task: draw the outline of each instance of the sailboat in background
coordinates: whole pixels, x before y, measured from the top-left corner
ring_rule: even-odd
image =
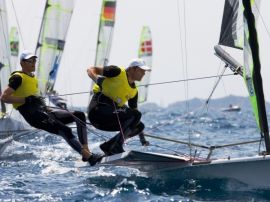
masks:
[[[65,45],[65,41],[74,7],[74,0],[47,0],[45,4],[44,12],[42,20],[41,27],[36,48],[35,53],[39,58],[39,62],[37,66],[36,74],[39,81],[39,87],[43,96],[49,96],[49,100],[55,104],[56,106],[63,107],[65,106],[64,99],[57,97],[57,93],[54,88],[54,85],[56,80],[60,62],[64,49]]]
[[[100,15],[99,24],[98,35],[96,49],[96,54],[95,59],[94,66],[104,66],[108,65],[110,52],[112,43],[114,26],[115,22],[116,4],[116,0],[103,0],[102,2],[102,6]],[[92,95],[92,91],[94,83],[92,81],[90,88],[90,97],[89,102],[90,102]]]
[[[16,27],[11,27],[10,32],[9,38],[10,42],[10,47],[11,57],[10,61],[11,59],[11,66],[14,72],[16,70],[17,62],[18,64],[19,47],[19,40],[18,31]]]
[[[255,116],[260,132],[259,136],[264,139],[266,151],[259,153],[252,157],[227,158],[217,159],[212,159],[211,156],[214,149],[251,143],[261,142],[260,140],[217,146],[207,146],[195,144],[190,142],[174,141],[174,142],[186,144],[192,150],[200,147],[209,150],[207,157],[202,159],[196,157],[197,152],[186,156],[175,155],[160,153],[133,151],[135,150],[128,151],[115,155],[102,158],[101,165],[120,166],[135,168],[149,176],[154,178],[158,178],[166,180],[185,180],[189,179],[198,180],[210,180],[227,179],[237,181],[256,188],[269,188],[270,171],[270,152],[269,133],[264,100],[262,82],[260,71],[260,66],[257,36],[254,14],[258,8],[258,1],[244,0],[242,1],[244,9],[238,9],[243,6],[237,1],[225,0],[224,13],[232,12],[232,15],[236,20],[244,14],[242,25],[244,25],[244,32],[242,32],[244,37],[244,59],[245,63],[244,67],[241,65],[229,55],[221,51],[222,49],[215,47],[216,52],[230,68],[234,69],[235,72],[243,76],[249,91],[250,97],[253,107]],[[226,36],[230,36],[235,37],[234,29],[228,29]],[[154,136],[167,141],[168,139]],[[229,22],[230,17],[224,20]],[[236,26],[232,22],[231,27]]]
[[[241,107],[237,105],[233,105],[231,104],[226,108],[225,108],[220,109],[224,112],[239,112],[241,109]]]
[[[146,26],[145,25],[142,29],[141,33],[139,49],[138,53],[138,57],[144,60],[147,66],[152,67],[152,50],[153,52],[152,45],[152,38],[150,28]],[[150,81],[150,73],[146,73],[146,74],[141,81],[137,83],[139,93],[138,100],[139,103],[145,102],[147,101],[148,89],[148,85]]]

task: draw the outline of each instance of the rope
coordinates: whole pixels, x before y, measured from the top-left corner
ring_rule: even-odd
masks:
[[[121,123],[119,117],[117,109],[115,104],[114,101],[112,101],[114,106],[117,118],[119,124],[120,130],[123,140],[124,143],[125,141],[124,132],[123,131]]]
[[[145,136],[148,137],[156,139],[168,141],[176,143],[184,144],[190,146],[194,146],[206,149],[212,150],[220,148],[235,146],[240,145],[255,143],[262,141],[260,140],[254,140],[243,142],[234,143],[230,144],[220,145],[212,146],[208,146],[197,144],[186,142],[178,140],[171,139],[163,137],[160,137],[144,133]]]

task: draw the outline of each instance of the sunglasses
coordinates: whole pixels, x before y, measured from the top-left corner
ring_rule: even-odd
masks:
[[[33,58],[24,60],[23,61],[28,63],[32,63],[36,62],[36,58]]]

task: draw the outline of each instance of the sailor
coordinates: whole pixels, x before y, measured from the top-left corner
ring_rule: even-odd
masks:
[[[100,160],[99,156],[91,152],[88,147],[86,124],[86,119],[84,113],[79,111],[69,112],[65,110],[54,110],[47,108],[44,99],[39,96],[38,81],[33,73],[35,70],[37,56],[25,49],[20,56],[20,63],[23,70],[13,72],[10,77],[8,87],[4,91],[1,97],[1,100],[6,103],[11,103],[15,109],[17,109],[27,122],[32,126],[39,129],[62,136],[69,145],[75,150],[82,155],[82,161],[88,161],[91,165],[95,165]],[[79,141],[73,134],[71,128],[65,125],[72,122],[76,122]]]
[[[111,155],[124,152],[123,145],[125,139],[138,135],[139,135],[141,143],[146,146],[150,143],[145,139],[143,131],[144,129],[144,125],[141,121],[141,112],[138,111],[137,107],[138,95],[138,91],[135,85],[135,81],[141,81],[146,71],[151,71],[150,67],[146,66],[145,62],[141,59],[133,59],[127,68],[115,66],[114,65],[101,67],[92,66],[87,69],[88,76],[95,82],[93,89],[93,95],[88,108],[88,117],[92,125],[98,129],[106,131],[121,131],[108,141],[100,145],[101,150],[107,155]],[[128,101],[128,107],[126,104]]]

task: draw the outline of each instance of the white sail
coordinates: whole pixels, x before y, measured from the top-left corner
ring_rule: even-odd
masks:
[[[59,66],[65,45],[65,41],[69,26],[74,6],[74,0],[47,0],[46,2],[43,19],[42,20],[41,30],[39,36],[38,43],[35,51],[39,59],[39,63],[37,67],[36,74],[39,81],[39,87],[43,95],[45,95],[49,92],[53,91],[56,79]]]
[[[152,50],[153,52],[152,44],[152,40],[150,28],[146,26],[145,25],[142,29],[139,48],[138,55],[138,57],[143,59],[145,62],[147,66],[152,67]],[[150,72],[146,72],[146,73],[141,82],[137,83],[137,85],[139,85],[138,91],[139,90],[138,98],[138,102],[141,103],[147,101],[148,89],[148,85],[150,81]]]
[[[112,41],[113,37],[113,33],[115,21],[116,5],[116,0],[103,0],[102,2],[102,6],[100,15],[99,24],[98,36],[96,50],[95,62],[94,65],[97,66],[105,66],[108,64],[111,46]],[[93,82],[91,83],[90,92],[91,92],[94,84]],[[90,99],[91,97],[91,93],[90,94]]]
[[[6,7],[5,0],[0,0],[0,80],[1,78],[0,86],[1,84],[0,89],[1,94],[7,86],[8,84],[8,80],[11,73],[10,58],[10,51],[9,38],[8,29],[7,12]],[[8,110],[8,108],[11,108],[10,105],[5,104],[1,102],[1,115],[0,117],[4,115]]]

